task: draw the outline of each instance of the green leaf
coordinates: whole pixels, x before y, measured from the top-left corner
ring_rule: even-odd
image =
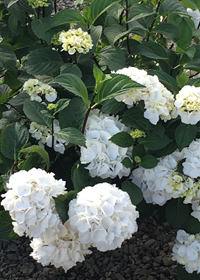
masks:
[[[175,140],[174,140],[171,142],[165,147],[161,149],[159,149],[153,152],[153,155],[157,158],[166,156],[173,153],[177,148],[178,148]]]
[[[153,59],[159,59],[163,60],[164,59],[168,59],[168,56],[165,48],[160,45],[159,43],[153,42],[145,42],[143,41],[140,45],[136,46],[134,50],[131,51],[131,54],[134,55],[143,55],[146,57]]]
[[[174,25],[169,23],[160,23],[160,24],[156,26],[153,30],[153,32],[162,34],[163,35],[171,40],[176,41],[179,36],[179,32],[178,28]]]
[[[80,78],[82,77],[82,73],[79,67],[75,64],[71,63],[69,63],[65,64],[65,65],[61,67],[60,72],[61,70],[61,74],[72,74],[78,76]]]
[[[45,25],[43,21],[45,20],[41,19],[37,19],[35,18],[31,23],[31,27],[35,35],[39,38],[41,38],[41,39],[46,41],[48,43],[46,44],[51,44],[51,41],[54,34],[54,31],[46,31]],[[49,19],[52,20],[52,18]],[[51,23],[51,21],[48,22]]]
[[[98,54],[100,56],[100,60],[99,63],[101,67],[106,66],[112,71],[113,70],[115,71],[124,67],[125,65],[125,56],[123,51],[119,48],[117,47],[107,46],[103,48],[102,48]]]
[[[153,150],[157,150],[165,147],[171,142],[171,138],[170,140],[165,134],[161,139],[161,137],[157,135],[154,132],[150,134],[152,135],[147,136],[144,138],[139,138],[138,141],[139,143],[144,145],[147,148]]]
[[[59,215],[63,224],[69,219],[68,213],[69,207],[69,203],[72,199],[76,198],[77,194],[77,191],[75,190],[71,191],[70,190],[67,194],[58,196],[59,197],[54,198],[57,212]]]
[[[47,167],[47,172],[50,166],[50,161],[48,153],[46,152],[44,148],[38,145],[33,145],[29,147],[21,150],[20,153],[25,153],[29,154],[36,153],[43,159]]]
[[[20,237],[15,233],[14,233],[13,229],[12,220],[10,216],[8,211],[0,211],[0,238],[3,238],[9,240],[16,239]]]
[[[86,142],[85,136],[77,129],[73,127],[68,127],[61,130],[57,133],[54,133],[54,136],[59,139],[62,139],[70,143],[81,146],[86,147],[85,140]]]
[[[103,113],[112,114],[116,114],[120,112],[122,110],[126,108],[126,106],[124,102],[119,102],[113,98],[111,99],[109,99],[103,102],[101,110]]]
[[[185,147],[189,145],[195,138],[197,133],[197,127],[194,125],[189,124],[185,124],[181,123],[176,129],[175,132],[175,136],[176,142],[180,151]]]
[[[112,79],[106,80],[102,85],[95,98],[95,102],[97,103],[101,103],[101,102],[119,95],[122,94],[124,94],[134,90],[134,88],[144,87],[145,86],[141,85],[134,81],[129,77],[125,75],[117,74],[111,74]]]
[[[191,43],[192,39],[192,30],[189,24],[188,23],[187,19],[186,19],[183,17],[178,17],[176,21],[176,24],[179,30],[179,38],[177,42],[176,43],[179,48],[183,50],[186,50]]]
[[[14,4],[18,2],[20,0],[12,0],[8,3],[7,8],[9,8]]]
[[[177,76],[176,79],[178,83],[181,88],[185,86],[187,83],[189,79],[188,75],[185,73],[183,72]]]
[[[133,147],[132,154],[133,159],[135,156],[138,156],[142,158],[142,157],[146,156],[147,152],[143,145],[141,144],[137,144],[137,145]]]
[[[17,90],[23,85],[18,79],[18,71],[17,73],[16,69],[12,69],[15,71],[9,71],[11,70],[6,71],[5,75],[4,76],[4,83],[5,83],[11,87],[9,88],[15,89],[13,90]]]
[[[180,91],[179,90],[179,87],[176,81],[173,77],[166,73],[161,71],[156,70],[152,70],[147,73],[150,75],[154,75],[158,76],[159,79],[161,83],[162,83],[168,87],[169,87],[176,92]]]
[[[182,227],[182,225],[186,222],[189,217],[190,211],[189,212],[189,207],[188,205],[183,203],[183,199],[182,199],[178,198],[180,199],[174,199],[170,200],[167,206],[165,212],[166,210],[165,214],[167,221],[174,227]]]
[[[198,78],[194,79],[188,80],[187,85],[193,86],[191,85],[193,85],[197,87],[200,87],[200,78]]]
[[[53,16],[51,22],[49,26],[49,30],[50,29],[57,26],[63,25],[67,23],[79,23],[83,25],[83,26],[85,25],[85,21],[83,17],[80,12],[77,11],[72,9],[64,9],[60,11]]]
[[[50,84],[55,84],[55,83],[60,85],[66,89],[70,92],[82,98],[86,104],[89,104],[90,102],[88,99],[88,94],[87,89],[85,85],[79,77],[73,74],[65,73],[67,74],[62,74],[56,77]]]
[[[128,22],[132,22],[132,21],[140,19],[151,15],[155,14],[155,10],[154,12],[152,8],[151,8],[146,5],[142,4],[137,4],[133,5],[129,12],[128,21]]]
[[[142,191],[141,190],[138,186],[131,182],[127,180],[122,183],[122,190],[127,192],[130,197],[132,204],[136,205],[140,202],[142,201],[143,197]]]
[[[161,5],[159,11],[159,13],[160,15],[172,13],[172,14],[176,13],[174,14],[180,14],[187,15],[187,12],[185,6],[180,2],[176,0],[165,0]]]
[[[10,158],[8,159],[13,159],[16,161],[18,154],[18,153],[24,145],[28,142],[29,136],[29,134],[27,128],[19,123],[14,123],[7,126],[6,127],[2,132],[1,137],[1,151],[5,157]]]
[[[116,144],[117,145],[121,147],[129,147],[133,145],[134,145],[135,141],[134,140],[130,135],[129,133],[125,132],[120,132],[112,136],[109,140]]]
[[[7,69],[13,71],[14,67],[15,69],[17,59],[15,54],[8,46],[1,44],[0,47],[0,67],[4,69]]]
[[[190,215],[186,222],[182,225],[182,229],[184,229],[187,233],[194,234],[199,234],[200,230],[200,224],[199,220]]]
[[[121,163],[127,168],[133,169],[131,168],[133,168],[133,163],[130,159],[130,158],[127,157],[123,159]]]
[[[38,124],[46,126],[50,128],[51,128],[52,120],[53,119],[49,117],[48,114],[46,115],[43,113],[42,112],[42,111],[46,111],[48,113],[50,113],[49,112],[44,104],[42,104],[36,101],[32,101],[28,99],[27,99],[24,104],[23,110],[26,115],[32,122],[36,122]]]
[[[61,129],[63,129],[67,127],[74,127],[78,129],[79,129],[82,127],[85,117],[87,111],[87,107],[86,106],[81,98],[73,98],[70,102],[68,106],[61,111],[59,113],[59,122]]]
[[[181,280],[199,280],[199,274],[195,273],[197,272],[189,273],[187,272],[184,267],[179,264],[178,265],[178,279]]]
[[[93,70],[93,74],[95,79],[97,83],[100,82],[104,81],[106,77],[106,75],[95,65],[94,64]]]
[[[153,168],[158,164],[159,160],[155,157],[151,155],[146,155],[144,156],[143,156],[140,163],[139,162],[139,166],[142,166],[144,168],[149,169]]]
[[[34,75],[50,75],[60,69],[60,67],[64,64],[58,52],[53,50],[48,47],[43,47],[45,48],[38,49],[31,52],[30,53],[24,62],[23,66],[28,73]]]
[[[93,0],[88,9],[87,10],[87,19],[91,25],[93,25],[97,19],[99,17],[107,10],[113,5],[117,3],[119,1],[117,0],[107,0],[101,1],[97,0]]]
[[[72,171],[72,179],[74,187],[75,190],[79,192],[80,191],[85,187],[90,186],[89,179],[90,178],[89,171],[85,169],[83,165],[82,166],[78,160],[77,164],[76,162]]]
[[[189,2],[193,4],[195,6],[200,10],[200,4],[199,0],[189,0]]]
[[[69,104],[70,100],[71,99],[59,99],[57,103],[56,103],[58,106],[55,111],[54,114],[54,115],[59,112],[66,108]]]
[[[13,98],[8,101],[8,103],[14,106],[18,106],[24,104],[25,100],[31,97],[25,92],[22,92],[20,93]]]

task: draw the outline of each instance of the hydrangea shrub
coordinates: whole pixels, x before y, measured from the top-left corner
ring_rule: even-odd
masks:
[[[65,9],[58,11],[57,1],[49,0],[42,1],[22,0],[17,1],[5,0],[0,3],[1,35],[0,40],[0,174],[1,186],[0,237],[11,239],[24,235],[31,238],[32,257],[43,265],[52,264],[56,267],[61,267],[66,271],[84,259],[85,255],[90,254],[92,246],[101,251],[112,250],[121,246],[122,242],[136,232],[139,213],[144,213],[144,204],[152,204],[159,210],[163,205],[166,220],[179,229],[171,258],[179,263],[178,276],[180,280],[195,279],[199,276],[200,194],[200,75],[199,59],[200,41],[200,3],[196,0],[147,0],[143,1],[123,0],[91,0],[89,5],[84,5],[82,0],[76,2],[83,12],[73,9]]]

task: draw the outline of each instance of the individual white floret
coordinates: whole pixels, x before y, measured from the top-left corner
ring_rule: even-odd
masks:
[[[55,208],[55,203],[53,197],[66,193],[65,188],[65,182],[61,180],[56,180],[53,173],[47,173],[46,171],[39,169],[33,168],[28,171],[22,170],[12,175],[11,176],[7,185],[8,190],[7,193],[2,195],[4,198],[1,203],[5,209],[9,211],[10,215],[13,220],[14,231],[21,236],[25,233],[28,237],[48,237],[53,235],[57,232],[58,228],[57,226],[60,220],[57,212]]]
[[[142,100],[144,101],[145,108],[144,117],[148,119],[152,124],[156,125],[159,119],[166,121],[172,118],[176,117],[176,111],[174,105],[174,98],[171,92],[166,89],[159,81],[156,75],[152,76],[147,74],[146,70],[141,70],[134,67],[127,67],[129,68],[124,68],[116,71],[117,74],[123,74],[129,76],[133,80],[145,86],[145,88],[134,88],[127,93],[128,94],[123,94],[115,97],[116,100],[120,102],[122,101],[130,107]]]
[[[85,32],[80,28],[76,29],[69,29],[68,31],[64,32],[64,31],[60,33],[59,37],[59,41],[63,44],[62,45],[63,50],[67,51],[70,55],[73,55],[75,52],[82,53],[86,54],[93,46],[91,36],[86,32]]]
[[[192,273],[196,271],[198,273],[200,273],[200,235],[198,234],[194,235],[190,235],[188,234],[183,230],[179,230],[177,233],[176,242],[173,248],[172,249],[173,253],[172,256],[172,260],[176,261],[182,265],[184,265],[185,268],[188,273]]]
[[[98,176],[102,178],[114,178],[118,175],[120,179],[123,176],[128,176],[130,173],[130,169],[125,167],[121,162],[125,157],[129,156],[130,152],[130,148],[126,148],[120,147],[108,140],[115,134],[122,131],[128,131],[128,128],[119,121],[117,117],[110,116],[106,114],[100,114],[98,110],[95,110],[91,112],[86,125],[86,130],[85,134],[86,138],[86,148],[81,147],[81,157],[80,159],[82,164],[88,164],[86,168],[89,170],[91,178]]]
[[[197,124],[197,123],[200,119],[200,87],[185,85],[179,92],[176,96],[176,99],[174,103],[177,109],[177,114],[181,116],[181,121],[186,124],[193,124],[191,125]]]
[[[132,234],[137,231],[137,225],[136,220],[139,216],[135,206],[132,204],[128,194],[113,185],[106,183],[102,183],[91,187],[87,187],[77,194],[77,198],[70,201],[68,214],[69,216],[69,221],[73,231],[78,233],[80,242],[84,244],[90,244],[93,246],[97,247],[98,250],[103,251],[112,250],[121,246],[122,242],[126,239],[131,238]]]
[[[30,245],[33,251],[30,255],[36,260],[44,266],[49,264],[53,265],[57,268],[61,267],[67,272],[71,267],[75,266],[77,262],[81,262],[85,260],[84,255],[92,253],[88,248],[88,244],[82,244],[78,239],[78,234],[73,232],[70,225],[68,220],[64,225],[61,225],[62,230],[51,239],[33,238],[33,239]]]
[[[197,140],[192,141],[189,147],[184,148],[183,150],[185,154],[185,161],[183,164],[183,173],[193,178],[196,178],[200,176],[200,139],[195,139]]]
[[[193,21],[195,25],[196,30],[197,29],[199,25],[200,21],[200,11],[197,9],[193,11],[192,9],[188,8],[187,7],[187,12],[190,17],[191,15],[191,18]]]
[[[57,97],[57,93],[55,89],[47,84],[42,84],[40,88],[41,91],[44,96],[45,94],[45,97],[48,102],[52,102],[55,101]]]

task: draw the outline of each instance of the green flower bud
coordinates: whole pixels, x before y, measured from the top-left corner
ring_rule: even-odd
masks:
[[[146,135],[145,132],[138,129],[136,129],[130,133],[131,137],[134,139],[140,138],[144,137],[145,139]]]
[[[48,103],[47,109],[51,111],[56,109],[58,106],[58,104],[56,104],[50,103],[49,105]]]
[[[137,156],[136,157],[135,155],[134,160],[136,163],[141,163],[141,157]]]
[[[48,7],[49,3],[46,2],[49,0],[28,0],[29,4],[32,8],[44,7]]]

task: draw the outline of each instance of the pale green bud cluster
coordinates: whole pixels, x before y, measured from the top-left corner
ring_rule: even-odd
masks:
[[[61,43],[59,40],[59,37],[62,32],[66,32],[65,31],[61,31],[59,32],[52,37],[51,44],[58,45],[62,44]]]
[[[49,3],[46,2],[49,0],[28,0],[29,4],[32,8],[44,7],[48,7]]]
[[[141,158],[139,156],[135,156],[134,159],[135,162],[137,163],[141,163]]]
[[[59,35],[59,40],[62,44],[62,46],[63,50],[67,51],[70,55],[72,55],[77,52],[86,54],[92,47],[93,46],[91,36],[86,32],[85,32],[80,28],[76,29],[70,29],[66,32],[61,32],[60,37]]]
[[[49,105],[48,103],[47,109],[51,111],[57,109],[58,105],[59,104],[50,103]]]
[[[145,132],[141,130],[137,129],[135,129],[135,130],[130,132],[131,137],[134,139],[140,138],[144,137],[145,139],[146,135]]]

